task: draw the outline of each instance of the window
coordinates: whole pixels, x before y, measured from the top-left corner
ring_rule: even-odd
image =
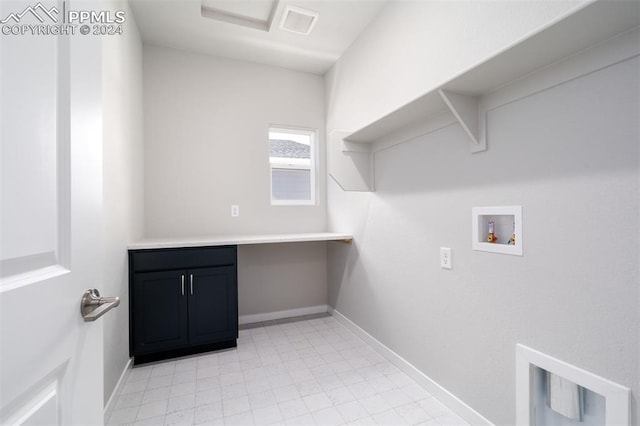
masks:
[[[312,130],[306,130],[271,127],[269,131],[269,155],[271,179],[271,204],[276,205],[305,205],[315,204],[315,146],[316,132]]]

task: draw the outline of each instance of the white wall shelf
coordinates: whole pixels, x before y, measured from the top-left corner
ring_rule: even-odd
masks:
[[[521,206],[492,206],[490,207],[474,207],[472,210],[472,247],[474,250],[505,254],[523,256],[522,212]],[[489,234],[489,223],[493,223],[495,234],[497,238],[497,242],[488,242],[487,238]],[[515,234],[515,244],[509,244],[509,239]]]
[[[340,130],[331,131],[329,141],[330,160],[329,167],[330,174],[344,190],[357,191],[375,191],[373,154],[379,149],[404,142],[455,122],[459,123],[469,137],[470,151],[474,153],[487,150],[486,119],[487,106],[483,102],[486,96],[552,64],[559,62],[576,53],[637,27],[640,23],[637,2],[619,2],[607,0],[597,0],[586,4],[570,15],[557,20],[507,47],[487,60],[456,76],[450,80],[362,128],[352,132]]]

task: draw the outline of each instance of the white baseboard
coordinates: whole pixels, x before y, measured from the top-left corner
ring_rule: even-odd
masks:
[[[112,392],[104,408],[104,416],[105,424],[108,420],[108,417],[113,409],[113,407],[122,387],[124,386],[129,370],[132,368],[132,363],[133,359],[131,357],[126,364],[113,391]]]
[[[436,382],[427,376],[406,360],[389,348],[383,344],[345,316],[329,306],[328,312],[339,322],[376,350],[380,354],[397,367],[441,402],[461,417],[472,425],[493,425],[489,420],[484,417]]]
[[[314,306],[266,313],[261,314],[243,315],[239,316],[239,324],[246,324],[267,321],[286,318],[307,315],[322,313],[328,312],[328,305],[317,305],[319,306]]]

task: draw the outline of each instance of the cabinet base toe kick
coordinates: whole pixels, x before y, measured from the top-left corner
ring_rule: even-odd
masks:
[[[134,365],[138,365],[158,361],[192,355],[201,354],[213,351],[236,348],[237,344],[236,338],[232,340],[197,346],[152,353],[139,355],[134,355],[133,362]]]

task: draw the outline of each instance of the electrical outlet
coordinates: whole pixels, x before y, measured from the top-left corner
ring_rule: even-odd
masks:
[[[451,250],[450,248],[442,247],[440,247],[440,264],[442,269],[452,269],[452,265]]]
[[[231,217],[239,217],[240,213],[239,212],[239,205],[231,205]]]

